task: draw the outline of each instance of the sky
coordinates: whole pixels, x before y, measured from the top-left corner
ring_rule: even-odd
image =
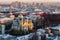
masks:
[[[16,1],[25,2],[60,2],[60,0],[0,0],[0,4],[2,2],[8,3]]]

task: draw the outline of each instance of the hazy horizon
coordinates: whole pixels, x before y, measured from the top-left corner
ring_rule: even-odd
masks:
[[[60,0],[0,0],[0,3],[10,3],[15,1],[24,2],[60,2]]]

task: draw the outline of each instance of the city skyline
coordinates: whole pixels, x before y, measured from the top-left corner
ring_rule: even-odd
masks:
[[[30,1],[32,0],[0,0],[0,3],[10,3],[15,1],[24,2],[60,2],[60,0],[37,0],[39,1],[35,0]]]

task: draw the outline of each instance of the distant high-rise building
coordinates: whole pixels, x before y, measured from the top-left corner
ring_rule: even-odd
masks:
[[[2,10],[2,6],[0,6],[0,12]]]
[[[20,2],[16,1],[17,2],[12,2],[11,5],[12,6],[16,8],[18,8],[20,6]]]

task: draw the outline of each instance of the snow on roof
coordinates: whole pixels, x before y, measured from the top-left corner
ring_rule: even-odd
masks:
[[[60,12],[51,12],[54,14],[60,14]]]
[[[23,40],[31,38],[33,35],[33,33],[23,36],[17,37],[18,40]]]
[[[47,28],[56,29],[60,29],[60,26],[57,26],[53,27],[49,27]]]

